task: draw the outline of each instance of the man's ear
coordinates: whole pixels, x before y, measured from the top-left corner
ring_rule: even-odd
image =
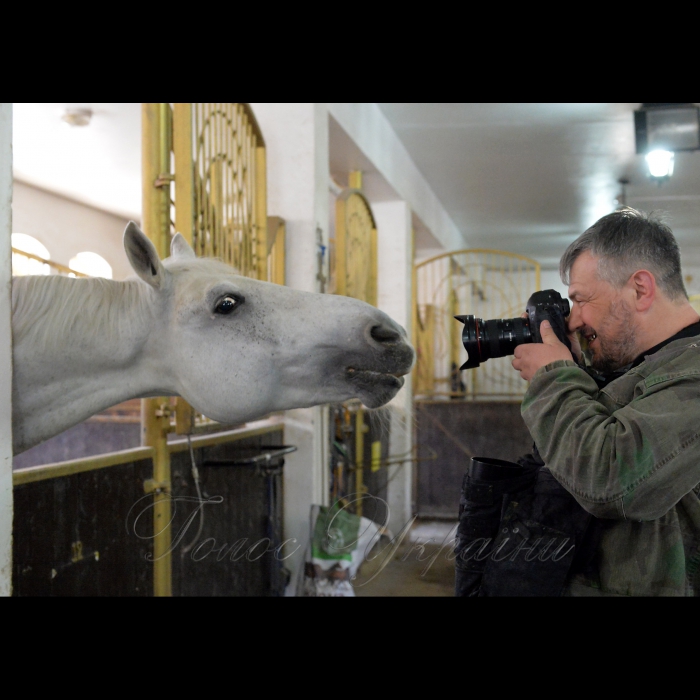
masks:
[[[640,311],[645,311],[650,308],[657,294],[657,287],[655,278],[653,274],[647,270],[642,269],[634,273],[630,278],[630,282],[634,291],[636,308]]]
[[[160,260],[154,245],[132,220],[127,226],[124,233],[124,245],[127,256],[135,273],[145,282],[156,289],[161,289],[165,283],[167,273]]]
[[[176,233],[171,242],[170,253],[172,257],[183,259],[190,258],[196,258],[195,252],[186,240],[180,233]]]

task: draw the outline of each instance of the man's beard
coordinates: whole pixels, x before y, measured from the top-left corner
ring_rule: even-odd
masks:
[[[592,368],[602,374],[610,373],[623,367],[633,361],[639,353],[637,349],[637,330],[634,324],[634,312],[627,307],[620,298],[611,302],[608,316],[601,325],[600,330],[596,331],[598,343],[594,353],[589,349]]]

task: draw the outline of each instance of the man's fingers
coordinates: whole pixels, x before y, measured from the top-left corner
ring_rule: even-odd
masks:
[[[554,331],[551,327],[551,325],[549,321],[544,320],[540,325],[540,334],[542,338],[543,343],[550,345],[555,344],[559,344],[560,342]]]

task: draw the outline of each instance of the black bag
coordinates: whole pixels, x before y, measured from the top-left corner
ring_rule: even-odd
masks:
[[[455,594],[459,597],[482,596],[561,596],[568,579],[573,573],[590,571],[595,568],[595,556],[599,539],[599,521],[581,507],[575,499],[556,480],[545,466],[535,449],[516,463],[487,458],[473,458],[463,481],[455,554],[456,580]]]

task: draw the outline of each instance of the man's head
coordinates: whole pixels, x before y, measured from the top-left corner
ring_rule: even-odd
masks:
[[[620,290],[637,269],[646,269],[654,275],[657,286],[671,300],[687,298],[681,271],[680,250],[671,229],[653,214],[645,214],[629,207],[602,217],[568,247],[560,261],[560,272],[563,283],[568,284],[572,266],[581,253],[588,251],[598,259],[598,277]]]
[[[572,306],[569,328],[587,338],[592,367],[599,371],[608,372],[624,366],[653,344],[654,328],[650,329],[643,322],[649,320],[652,307],[656,300],[663,298],[672,305],[688,300],[681,273],[679,248],[670,228],[654,217],[628,208],[603,217],[571,244],[562,257],[560,264],[561,279],[568,285]]]

